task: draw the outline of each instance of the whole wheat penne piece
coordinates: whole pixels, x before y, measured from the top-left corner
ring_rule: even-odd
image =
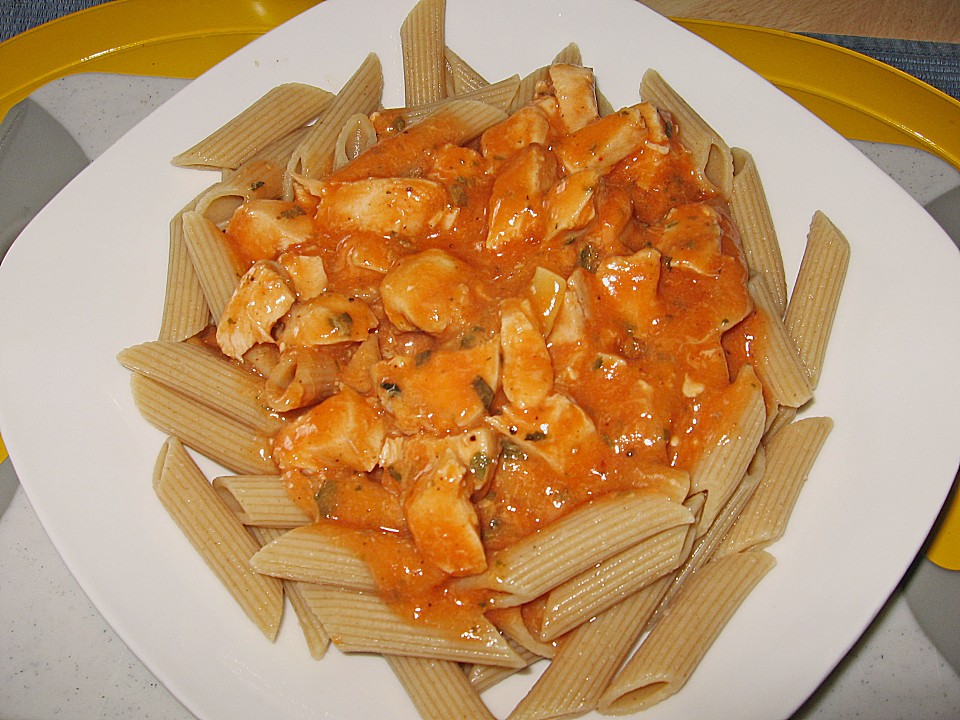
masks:
[[[182,214],[183,232],[185,243],[192,260],[211,313],[216,320],[220,318],[236,287],[243,272],[226,243],[221,230],[211,221],[197,211],[189,211]]]
[[[476,687],[472,685],[458,663],[451,661],[407,656],[387,655],[386,659],[410,697],[423,720],[449,720],[453,718],[469,718],[473,720],[494,720],[494,716],[484,704]]]
[[[541,629],[541,639],[553,640],[616,604],[625,596],[633,593],[678,567],[684,560],[684,548],[689,526],[677,526],[657,534],[613,556],[551,590],[547,598],[545,614]]]
[[[722,137],[689,105],[687,101],[668,84],[659,73],[649,68],[643,75],[641,86],[641,97],[658,108],[669,112],[679,128],[680,138],[684,145],[692,154],[696,167],[711,184],[726,198],[731,198],[733,187],[733,162],[730,148]]]
[[[503,607],[527,602],[601,561],[649,537],[672,527],[693,523],[692,515],[687,508],[659,494],[640,492],[614,493],[582,506],[541,530],[490,556],[486,573],[458,579],[457,584],[466,588],[485,588],[506,594],[496,602]]]
[[[538,680],[510,714],[507,720],[544,720],[577,716],[596,708],[599,698],[642,633],[650,616],[658,605],[670,578],[661,578],[599,615],[591,622],[582,624],[565,636],[556,654]]]
[[[503,111],[507,110],[520,85],[519,76],[514,75],[496,82],[488,84],[475,90],[467,91],[454,97],[446,98],[436,102],[415,106],[410,106],[389,111],[399,115],[403,120],[404,128],[413,125],[436,112],[443,109],[445,105],[456,101],[469,100],[481,102]]]
[[[452,81],[453,89],[453,94],[457,95],[482,88],[489,83],[479,72],[449,47],[444,47],[444,57],[446,64],[446,72],[448,83]]]
[[[744,149],[733,147],[731,151],[733,167],[732,194],[730,208],[738,229],[747,264],[752,273],[760,274],[766,281],[772,296],[778,317],[783,317],[787,300],[787,287],[781,251],[774,224],[760,176],[752,155]]]
[[[296,615],[309,652],[313,659],[319,660],[325,655],[330,643],[330,639],[319,619],[310,608],[303,596],[302,588],[303,584],[297,581],[281,580],[285,597],[289,600]],[[254,526],[247,525],[247,529],[253,536],[261,548],[279,537],[284,531],[280,529]]]
[[[169,241],[168,262],[162,318],[158,338],[162,341],[180,341],[191,337],[202,330],[210,321],[210,311],[199,279],[183,237],[182,216],[178,213],[171,221],[169,227]]]
[[[294,528],[309,524],[314,520],[290,496],[282,477],[274,475],[240,475],[238,476],[217,476],[213,481],[214,488],[225,502],[244,525],[281,530]]]
[[[684,562],[673,576],[659,606],[650,620],[650,626],[654,624],[669,606],[672,599],[695,572],[717,556],[719,547],[738,519],[753,496],[764,476],[766,468],[766,457],[764,447],[760,446],[741,481],[706,533],[695,539],[686,554]]]
[[[333,169],[336,141],[346,121],[352,116],[358,114],[368,115],[380,104],[383,86],[383,79],[381,65],[378,57],[371,52],[364,60],[352,76],[344,85],[322,118],[309,129],[289,159],[287,166],[288,174],[296,174],[317,179],[326,175]],[[287,188],[288,196],[291,189]]]
[[[156,462],[153,479],[153,487],[163,506],[244,611],[263,633],[272,640],[278,631],[283,608],[283,591],[279,581],[256,573],[249,567],[249,560],[259,548],[258,544],[222,502],[179,440],[170,437],[164,445]]]
[[[269,438],[244,424],[141,374],[135,374],[131,378],[132,397],[138,409],[147,421],[167,434],[175,436],[185,444],[232,471],[242,474],[277,474],[277,469],[271,457]]]
[[[523,612],[520,605],[506,608],[495,608],[487,612],[488,618],[509,638],[513,640],[522,647],[540,657],[553,657],[556,651],[556,645],[551,642],[546,642],[535,636],[523,616]]]
[[[512,668],[489,665],[473,664],[465,667],[464,671],[470,683],[478,693],[482,693],[523,669],[532,665],[538,661],[543,659],[541,655],[534,653],[519,643],[509,635],[504,636],[510,646],[525,663],[524,668]]]
[[[127,369],[147,376],[169,387],[249,426],[257,431],[267,435],[278,432],[283,422],[263,406],[258,398],[264,386],[264,380],[198,343],[186,342],[181,343],[153,341],[126,348],[118,354],[117,359]]]
[[[387,655],[400,655],[514,667],[522,667],[526,664],[513,650],[492,624],[478,612],[470,618],[470,632],[453,632],[425,622],[417,622],[401,617],[378,595],[316,584],[304,585],[304,594],[309,605],[318,616],[338,648],[345,652],[376,652]]]
[[[316,119],[333,100],[333,93],[302,83],[286,83],[273,88],[233,118],[191,148],[174,157],[172,161],[174,165],[226,168],[235,168],[273,141]]]
[[[406,105],[413,106],[439,101],[446,93],[445,20],[446,0],[420,0],[410,11],[401,25],[400,32]]]
[[[663,616],[600,698],[599,709],[603,713],[626,714],[648,708],[680,690],[743,600],[775,563],[773,557],[763,551],[741,553],[711,562],[696,572],[672,601],[670,612]]]
[[[267,159],[255,158],[243,163],[240,167],[226,175],[223,179],[200,194],[188,209],[194,210],[218,227],[225,227],[237,209],[246,201],[256,199],[277,199],[283,194],[284,165]]]
[[[846,238],[824,213],[817,211],[814,215],[808,232],[806,246],[798,276],[791,294],[785,317],[787,331],[794,341],[811,380],[812,387],[816,388],[822,369],[827,346],[837,309],[850,258],[850,246]]]
[[[748,282],[748,289],[756,310],[761,314],[764,329],[763,338],[763,352],[754,360],[754,368],[771,400],[780,406],[799,408],[814,396],[808,375],[794,343],[787,333],[765,275],[753,275]],[[775,418],[769,417],[769,423]]]
[[[285,533],[259,551],[251,560],[251,566],[259,572],[281,578],[346,587],[359,591],[376,592],[377,586],[369,565],[355,552],[356,543],[365,541],[409,545],[408,554],[414,555],[412,543],[400,538],[376,537],[373,532],[341,527],[333,522],[321,522],[293,529]]]
[[[833,426],[833,420],[825,417],[810,417],[785,425],[766,445],[766,469],[762,481],[716,552],[718,556],[749,549],[762,549],[782,536],[801,489],[808,476],[813,464]]]
[[[703,453],[691,472],[691,494],[705,491],[707,496],[698,527],[698,535],[705,534],[740,482],[754,456],[765,427],[765,404],[760,384],[751,366],[747,365],[742,367],[735,382],[728,389],[730,401],[726,406],[723,420],[718,423],[714,441],[707,444]]]
[[[491,126],[506,119],[506,113],[486,103],[473,100],[454,99],[441,104],[439,108],[424,119],[395,135],[384,138],[346,165],[329,176],[328,180],[341,182],[367,179],[373,177],[400,177],[413,174],[424,168],[425,156],[429,151],[448,143],[462,145],[478,136]]]

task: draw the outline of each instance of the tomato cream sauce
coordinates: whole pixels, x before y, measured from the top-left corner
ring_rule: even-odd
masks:
[[[718,442],[717,418],[730,415],[732,377],[750,360],[753,317],[744,258],[724,199],[694,168],[671,119],[642,104],[570,127],[548,82],[531,105],[467,143],[454,117],[444,115],[405,127],[398,111],[374,116],[381,141],[323,179],[296,178],[293,200],[253,200],[237,211],[224,234],[244,269],[268,262],[290,275],[290,256],[318,258],[324,274],[321,291],[309,299],[301,292],[286,315],[264,327],[252,295],[226,308],[233,327],[245,312],[259,336],[234,339],[231,348],[275,344],[281,353],[309,337],[340,371],[339,388],[285,415],[290,421],[274,440],[274,457],[295,500],[318,521],[359,530],[352,548],[370,563],[382,593],[404,616],[466,632],[491,599],[479,592],[453,591],[450,579],[483,572],[487,558],[600,495],[629,488],[664,493],[682,502],[689,488],[689,475],[707,445]]]

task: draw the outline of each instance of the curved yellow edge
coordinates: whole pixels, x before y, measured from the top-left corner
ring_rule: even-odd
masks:
[[[38,87],[63,76],[84,72],[104,72],[194,78],[254,39],[322,0],[226,0],[178,4],[177,13],[170,12],[168,0],[112,0],[51,22],[0,43],[0,116]],[[909,75],[868,57],[828,43],[782,31],[710,21],[679,18],[675,22],[731,55],[782,90],[847,138],[920,147],[960,169],[960,103]],[[960,569],[960,502],[952,502],[929,549],[928,558],[947,569]],[[8,455],[0,437],[0,462]]]

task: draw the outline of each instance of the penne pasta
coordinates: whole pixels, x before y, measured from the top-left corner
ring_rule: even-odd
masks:
[[[832,419],[821,417],[809,417],[785,425],[766,445],[766,471],[753,496],[744,508],[718,550],[718,555],[766,547],[781,537],[800,492],[814,462],[833,426]]]
[[[446,74],[448,81],[452,81],[452,93],[448,92],[448,95],[459,95],[472,91],[479,90],[490,83],[468,63],[449,47],[444,47],[444,57],[446,64]]]
[[[750,366],[744,366],[730,389],[732,402],[728,405],[724,423],[718,432],[720,440],[706,448],[700,460],[691,473],[691,493],[706,492],[706,500],[698,526],[698,535],[703,535],[713,523],[718,514],[738,485],[754,455],[761,439],[765,425],[765,409],[760,384]]]
[[[770,402],[778,406],[799,408],[812,398],[813,392],[807,373],[795,346],[781,320],[775,300],[763,275],[754,275],[747,284],[757,312],[765,326],[764,333],[765,350],[755,363],[754,368],[764,387]],[[773,422],[772,413],[767,421]]]
[[[622,598],[635,592],[678,567],[685,559],[688,526],[678,526],[664,531],[597,564],[593,567],[557,586],[547,596],[545,614],[540,633],[542,640],[553,640],[619,602]]]
[[[223,241],[222,232],[215,224],[196,211],[187,211],[181,217],[184,241],[194,265],[198,269],[197,274],[210,311],[215,318],[219,319],[231,297],[243,273],[239,265]]]
[[[117,355],[117,359],[126,368],[168,386],[173,390],[204,404],[212,409],[236,420],[265,435],[271,435],[280,429],[282,422],[259,402],[258,397],[264,386],[263,380],[198,343],[180,343],[154,341],[127,348]]]
[[[500,607],[527,602],[592,566],[643,540],[673,527],[687,525],[693,521],[687,509],[659,494],[633,493],[602,498],[587,505],[492,557],[488,572],[466,578],[459,582],[459,587],[470,588],[482,587],[507,594],[497,600]]]
[[[284,580],[282,583],[284,595],[289,601],[297,617],[298,623],[305,640],[309,653],[313,659],[319,660],[325,655],[330,643],[330,639],[322,625],[305,600],[303,593],[303,584],[295,581]],[[248,531],[254,536],[260,548],[276,539],[284,531],[274,528],[247,526]]]
[[[325,90],[300,83],[286,83],[273,88],[234,118],[192,147],[172,159],[174,165],[189,166],[202,166],[234,169],[271,143],[316,119],[333,100],[333,95]]]
[[[169,251],[164,303],[160,330],[157,337],[161,341],[182,341],[198,333],[209,323],[210,313],[203,290],[194,265],[186,246],[183,234],[182,217],[179,213],[169,224]]]
[[[385,543],[408,544],[407,552],[413,554],[408,541],[361,531],[340,528],[336,524],[321,522],[294,529],[282,535],[258,552],[251,560],[251,566],[259,572],[276,577],[311,583],[327,584],[359,591],[377,592],[377,585],[370,568],[354,549],[355,542],[373,542],[378,540]]]
[[[678,126],[682,141],[692,154],[696,165],[706,179],[725,197],[729,198],[733,193],[733,161],[730,147],[676,91],[654,70],[650,69],[644,73],[641,85],[641,97],[661,110],[669,112]]]
[[[541,720],[577,716],[596,708],[602,694],[640,636],[666,588],[668,578],[664,578],[629,596],[588,623],[583,623],[564,638],[557,653],[538,680],[508,716],[508,720]]]
[[[732,555],[708,564],[696,572],[671,604],[670,612],[663,617],[602,695],[598,707],[601,712],[615,714],[638,712],[677,692],[686,682],[731,616],[749,592],[775,564],[773,557],[762,551]]]
[[[131,379],[133,398],[138,409],[147,421],[165,433],[177,437],[182,443],[235,472],[254,475],[276,473],[277,469],[271,457],[268,437],[252,429],[247,425],[227,416],[144,375],[134,374]]]
[[[409,107],[440,101],[446,94],[445,18],[446,0],[419,0],[401,24],[400,33],[402,51],[405,89],[405,102]]]
[[[414,624],[400,617],[377,595],[319,585],[304,586],[304,593],[308,603],[321,620],[336,645],[345,652],[377,652],[387,655],[400,655],[461,662],[469,662],[518,668],[526,665],[494,627],[479,612],[470,617],[469,631],[454,636],[440,628],[426,624]]]
[[[494,720],[494,716],[483,703],[479,696],[479,690],[467,679],[458,663],[450,661],[407,656],[387,655],[388,663],[407,691],[423,720],[448,720],[452,718],[470,718],[474,720]]]
[[[325,176],[333,168],[336,142],[345,123],[350,117],[358,113],[369,114],[378,106],[383,86],[382,70],[379,59],[371,54],[366,57],[352,77],[347,81],[321,119],[308,130],[288,161],[287,173],[313,178]]]
[[[681,689],[737,607],[774,562],[764,549],[780,535],[831,424],[829,418],[799,418],[813,397],[849,257],[849,244],[821,212],[813,217],[802,267],[789,302],[776,232],[756,165],[747,151],[730,146],[654,69],[643,74],[640,101],[617,111],[603,95],[574,42],[536,71],[491,83],[446,44],[445,0],[419,0],[400,28],[406,106],[384,109],[381,59],[369,54],[336,95],[298,82],[280,86],[174,160],[177,165],[220,168],[221,177],[170,221],[169,273],[160,339],[122,350],[136,405],[145,419],[169,436],[154,478],[160,499],[265,634],[275,637],[285,595],[294,609],[311,657],[320,659],[332,641],[343,653],[380,653],[388,662],[423,718],[493,718],[479,694],[541,660],[547,667],[508,717],[514,720],[635,712]],[[185,446],[233,472],[206,482]]]
[[[850,258],[850,246],[845,237],[822,212],[817,211],[813,217],[807,237],[807,242],[799,273],[792,292],[785,316],[786,331],[794,340],[813,387],[817,385],[822,368],[828,340],[831,332]]]
[[[783,317],[787,300],[787,287],[782,258],[774,224],[758,170],[751,154],[742,148],[732,148],[733,174],[730,208],[738,228],[748,267],[754,273],[763,277],[771,293],[777,317]]]
[[[259,529],[289,529],[309,524],[313,519],[290,496],[285,485],[280,476],[270,475],[264,476],[243,475],[239,476],[219,476],[213,479],[213,485],[223,501],[230,507],[236,516],[244,525],[253,526]]]
[[[260,547],[221,501],[178,439],[170,438],[163,446],[154,470],[153,487],[161,503],[247,615],[271,641],[278,631],[283,607],[282,586],[278,581],[254,572],[249,565],[249,560]]]

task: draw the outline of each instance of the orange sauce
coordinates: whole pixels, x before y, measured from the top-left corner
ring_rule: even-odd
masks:
[[[562,472],[505,437],[490,469],[492,476],[473,497],[485,550],[495,552],[542,528],[592,498],[626,488],[662,489],[694,466],[729,400],[725,392],[740,366],[750,362],[753,333],[752,307],[746,290],[747,270],[725,203],[698,174],[673,132],[666,153],[644,146],[618,162],[603,177],[591,201],[594,218],[574,230],[547,238],[543,198],[531,198],[524,219],[536,233],[492,251],[485,245],[495,185],[509,163],[500,156],[485,158],[479,144],[449,145],[458,128],[429,120],[395,133],[395,116],[385,115],[378,120],[393,133],[328,179],[335,182],[407,175],[434,180],[446,186],[456,222],[436,224],[416,237],[339,230],[316,222],[310,237],[293,250],[323,257],[331,290],[364,299],[377,316],[381,352],[420,360],[440,348],[462,346],[499,330],[499,308],[504,299],[524,297],[538,266],[567,279],[576,274],[587,310],[585,334],[576,344],[549,344],[555,374],[554,389],[579,404],[596,426],[596,434],[572,455]],[[371,565],[381,591],[402,616],[467,633],[488,599],[480,592],[453,594],[446,574],[422,560],[412,542],[403,515],[403,480],[380,468],[366,475],[288,473],[291,492],[300,503],[315,504],[318,518],[381,533],[379,541],[368,536],[354,548]],[[435,334],[399,329],[388,318],[380,294],[383,266],[428,249],[441,249],[463,263],[471,297],[457,323]],[[257,244],[243,241],[242,211],[226,236],[245,258]],[[489,414],[500,413],[508,401],[499,389],[487,401]],[[561,140],[554,123],[546,142],[536,151],[552,159],[552,144]],[[552,160],[545,171],[555,173],[552,184],[566,177],[562,164]],[[317,209],[307,201],[302,211],[312,217]],[[443,378],[437,377],[436,393],[443,391]],[[376,387],[367,394],[377,404]],[[403,434],[394,426],[387,434]]]

